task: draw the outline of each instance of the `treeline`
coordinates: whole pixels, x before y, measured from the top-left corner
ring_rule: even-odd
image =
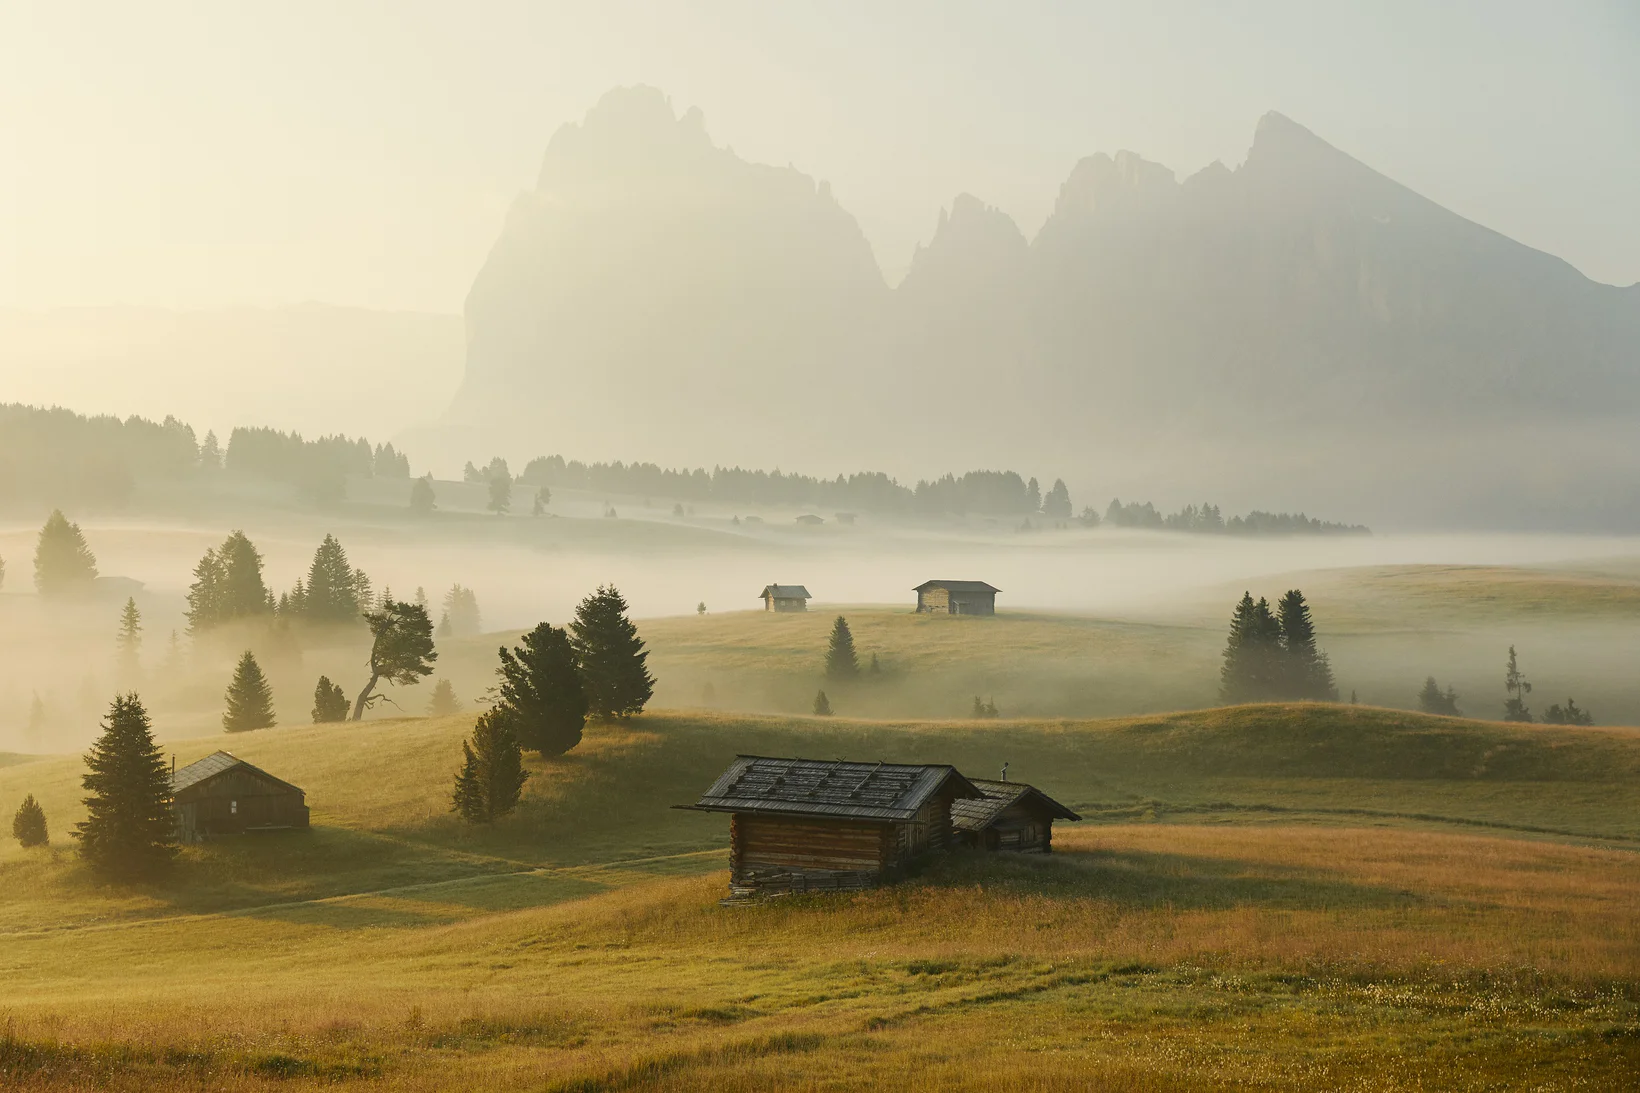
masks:
[[[240,427],[232,430],[224,464],[228,472],[291,484],[317,500],[340,500],[344,493],[347,475],[407,479],[411,476],[409,460],[389,443],[372,446],[365,438],[352,439],[342,435],[324,436],[309,441],[300,434],[262,427]]]
[[[1111,526],[1192,532],[1250,535],[1284,535],[1371,534],[1366,526],[1321,521],[1303,514],[1272,513],[1255,510],[1244,516],[1223,517],[1219,507],[1211,504],[1187,505],[1175,513],[1163,515],[1149,502],[1124,504],[1118,499],[1113,499],[1102,520]],[[1084,510],[1083,522],[1097,524],[1101,520],[1089,510]]]

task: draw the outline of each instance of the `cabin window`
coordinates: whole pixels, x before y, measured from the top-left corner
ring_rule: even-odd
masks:
[[[237,800],[230,800],[230,813],[236,816],[237,812]]]

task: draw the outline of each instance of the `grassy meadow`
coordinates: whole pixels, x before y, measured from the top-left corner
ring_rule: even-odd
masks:
[[[447,813],[448,787],[470,718],[402,719],[170,741],[180,763],[224,746],[306,788],[314,830],[190,846],[164,884],[102,886],[65,851],[79,796],[77,760],[54,757],[0,767],[0,804],[34,791],[51,817],[52,848],[0,854],[0,1078],[7,1089],[867,1089],[890,1083],[913,1089],[1489,1089],[1513,1087],[1525,1073],[1538,1089],[1634,1088],[1640,1050],[1640,730],[1515,727],[1354,706],[1239,707],[1117,720],[877,721],[666,711],[591,729],[583,746],[560,760],[535,761],[520,812],[489,830],[466,829]],[[947,856],[905,886],[723,909],[726,820],[668,807],[694,798],[735,752],[949,761],[985,776],[1005,762],[1088,817],[1058,830],[1052,857]]]

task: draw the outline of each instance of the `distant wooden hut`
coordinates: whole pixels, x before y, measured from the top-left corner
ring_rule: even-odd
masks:
[[[806,611],[806,604],[811,595],[804,586],[771,584],[766,586],[760,595],[766,606],[766,611],[783,612],[799,612]]]
[[[926,855],[952,846],[952,802],[982,796],[981,791],[952,767],[775,758],[741,755],[695,804],[676,807],[731,814],[731,900],[786,893],[862,889],[901,878]]]
[[[916,613],[990,616],[995,614],[995,597],[1000,590],[982,581],[930,580],[914,588],[918,596]]]
[[[222,750],[173,772],[171,786],[179,836],[188,843],[211,836],[310,827],[304,791]]]
[[[1017,782],[970,779],[971,784],[981,791],[983,797],[955,800],[952,805],[952,823],[958,844],[980,849],[1046,853],[1051,851],[1052,825],[1055,819],[1075,821],[1081,817],[1033,786]]]
[[[795,522],[801,526],[820,526],[824,524],[824,518],[814,514],[803,514],[795,517]]]

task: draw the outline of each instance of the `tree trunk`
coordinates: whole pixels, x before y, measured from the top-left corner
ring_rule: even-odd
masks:
[[[374,689],[380,679],[379,675],[373,673],[367,685],[361,692],[355,702],[351,720],[356,721],[362,720],[362,715]]]

